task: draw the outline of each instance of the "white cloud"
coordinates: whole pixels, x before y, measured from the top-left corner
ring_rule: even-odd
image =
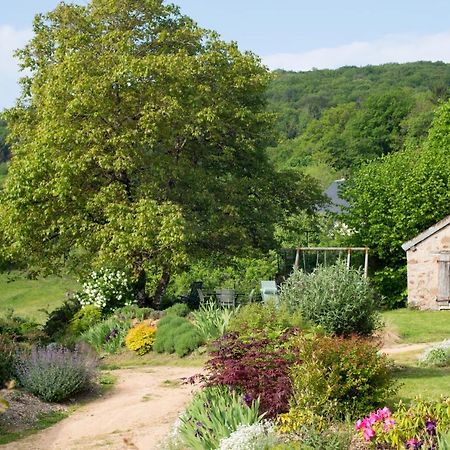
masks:
[[[17,29],[7,25],[0,25],[0,110],[4,107],[10,106],[14,103],[14,99],[18,96],[19,89],[17,83],[19,76],[19,70],[18,63],[14,56],[15,50],[23,47],[32,35],[31,29]]]
[[[411,35],[388,35],[378,40],[372,41],[359,41],[336,47],[321,48],[301,53],[284,53],[269,55],[262,58],[264,64],[271,69],[281,69],[299,71],[311,70],[313,68],[323,69],[327,68],[331,69],[349,65],[361,66],[368,65],[374,65],[392,62],[398,63],[419,61],[441,61],[450,62],[450,31],[441,33],[423,36]]]

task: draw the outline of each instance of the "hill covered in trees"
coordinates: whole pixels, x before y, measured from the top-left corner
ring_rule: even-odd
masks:
[[[437,105],[450,96],[450,64],[425,62],[403,64],[387,64],[379,66],[355,67],[345,67],[335,70],[315,70],[307,72],[296,72],[276,71],[267,93],[269,109],[277,114],[276,127],[278,144],[268,150],[271,159],[279,169],[289,168],[306,172],[321,180],[324,185],[336,177],[348,175],[363,162],[408,146],[419,146],[426,137]]]

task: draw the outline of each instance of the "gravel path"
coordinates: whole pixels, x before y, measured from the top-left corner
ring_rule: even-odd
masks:
[[[192,385],[182,385],[179,379],[199,373],[200,368],[152,367],[116,370],[112,373],[118,377],[116,384],[106,396],[77,409],[75,413],[50,428],[24,439],[0,447],[6,450],[75,450],[94,449],[123,450],[127,449],[150,450],[158,448],[158,443],[166,437],[172,425],[191,397],[193,389]]]

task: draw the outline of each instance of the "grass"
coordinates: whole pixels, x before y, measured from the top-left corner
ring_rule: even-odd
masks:
[[[403,343],[417,343],[436,342],[450,338],[450,311],[425,311],[406,309],[399,309],[397,310],[382,312],[382,317],[386,324],[387,328],[391,330],[398,335]]]
[[[150,352],[142,356],[140,356],[133,352],[125,349],[123,352],[116,354],[106,356],[102,361],[101,368],[103,370],[111,370],[144,366],[162,366],[185,367],[202,367],[206,361],[206,355],[193,354],[180,359],[177,355],[159,354],[155,352]]]
[[[53,425],[57,423],[68,416],[68,412],[53,412],[51,413],[43,414],[39,419],[32,427],[20,432],[11,432],[5,431],[0,429],[0,446],[26,437],[36,433]]]
[[[41,323],[45,320],[46,315],[42,310],[50,310],[54,309],[62,303],[65,297],[65,292],[76,290],[78,286],[74,279],[67,277],[58,277],[54,276],[34,280],[26,278],[21,272],[12,272],[10,273],[0,273],[0,290],[1,294],[0,307],[0,314],[11,308],[19,315],[25,316]]]

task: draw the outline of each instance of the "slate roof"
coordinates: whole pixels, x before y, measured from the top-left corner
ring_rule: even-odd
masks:
[[[450,215],[448,216],[418,235],[414,238],[406,242],[401,247],[406,251],[417,245],[442,229],[449,225],[450,225]]]
[[[330,200],[330,204],[327,205],[319,209],[319,211],[336,213],[337,214],[342,214],[344,207],[350,206],[347,201],[340,197],[339,193],[342,186],[345,180],[341,179],[342,180],[337,180],[333,181],[327,189],[323,192]]]

